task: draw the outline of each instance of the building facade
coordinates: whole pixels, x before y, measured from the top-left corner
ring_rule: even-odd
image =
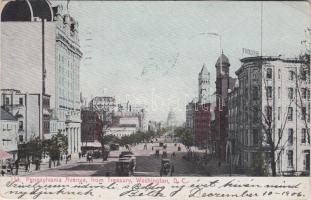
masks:
[[[242,65],[236,72],[238,79],[238,87],[231,91],[228,97],[229,113],[229,137],[232,141],[230,145],[232,149],[231,153],[235,159],[235,164],[247,170],[252,168],[256,163],[258,155],[263,154],[265,160],[272,159],[269,155],[269,144],[268,140],[270,134],[276,149],[275,156],[277,173],[280,174],[310,172],[310,66],[310,62],[302,58],[296,59],[291,59],[276,57],[250,57],[241,59]],[[269,169],[269,164],[265,166]]]
[[[222,53],[218,59],[215,65],[216,69],[216,106],[214,111],[215,115],[215,121],[213,124],[213,129],[211,137],[211,141],[210,143],[212,146],[211,151],[216,159],[221,160],[225,160],[226,150],[226,142],[228,126],[228,109],[226,103],[225,105],[225,100],[228,94],[228,90],[234,87],[235,79],[231,78],[229,73],[230,71],[230,63],[228,58]]]
[[[103,124],[104,124],[100,117],[100,114],[97,112],[88,108],[85,108],[81,110],[81,120],[82,118],[81,127],[81,137],[82,149],[85,149],[97,147],[101,145],[101,141],[103,130]]]
[[[210,143],[211,136],[210,135],[212,115],[213,108],[211,103],[210,86],[210,75],[204,63],[198,75],[198,98],[195,98],[190,102],[186,105],[186,120],[185,127],[193,136],[194,141],[194,145],[204,148],[208,148],[208,143]]]
[[[18,136],[18,142],[21,143],[27,142],[32,139],[38,137],[42,139],[43,133],[43,116],[41,112],[41,103],[40,105],[41,94],[34,94],[22,93],[21,91],[12,89],[1,89],[1,107],[12,115],[17,119],[18,125],[18,130],[17,128]]]
[[[1,47],[2,51],[1,58],[1,88],[13,88],[30,93],[41,94],[40,104],[41,110],[44,120],[44,126],[40,124],[41,132],[47,133],[48,128],[52,129],[52,133],[60,132],[68,136],[68,154],[76,154],[80,151],[81,141],[80,126],[81,122],[80,117],[80,98],[79,71],[82,54],[79,47],[78,24],[75,19],[68,14],[64,14],[60,6],[52,7],[51,3],[47,0],[23,0],[19,1],[9,1],[3,8],[1,14]],[[50,113],[53,113],[53,121],[49,128],[47,122],[48,118],[44,108],[50,106]],[[43,102],[47,103],[45,94],[50,94],[50,105],[43,105]],[[20,13],[16,16],[14,13]]]
[[[0,138],[0,150],[2,150],[12,155],[13,160],[17,159],[18,145],[18,130],[19,126],[18,121],[15,116],[14,116],[3,108],[0,108],[1,111],[0,116],[0,133],[1,131]]]
[[[205,65],[206,64],[204,64],[198,76],[198,103],[202,104],[209,103],[210,103],[210,83],[210,74],[207,69]]]

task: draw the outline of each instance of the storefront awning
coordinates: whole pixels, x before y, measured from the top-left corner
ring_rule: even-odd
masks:
[[[5,159],[13,158],[13,155],[8,153],[8,152],[1,150],[0,151],[0,160],[7,160]]]

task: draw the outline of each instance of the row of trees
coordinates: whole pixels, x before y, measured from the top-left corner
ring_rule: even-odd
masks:
[[[138,131],[133,134],[129,135],[121,136],[123,137],[119,138],[113,135],[106,135],[104,133],[101,140],[103,155],[105,150],[107,150],[105,146],[112,144],[118,144],[121,146],[128,148],[128,150],[130,150],[130,146],[140,143],[143,143],[150,142],[155,139],[159,137],[165,133],[167,131],[164,129],[162,129],[156,132],[154,131],[145,131],[147,132]]]
[[[38,137],[32,138],[29,142],[20,145],[19,154],[19,158],[32,159],[33,161],[36,160],[40,160],[42,159],[42,155],[48,155],[52,161],[59,161],[60,159],[61,154],[65,154],[67,153],[68,145],[68,141],[67,136],[64,135],[60,133],[57,134],[52,136],[52,138],[43,140]]]

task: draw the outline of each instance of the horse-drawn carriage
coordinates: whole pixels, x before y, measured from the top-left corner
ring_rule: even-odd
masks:
[[[126,160],[120,160],[116,162],[116,174],[119,176],[131,176],[129,175],[133,174],[132,166],[132,162],[128,159]]]
[[[160,176],[168,176],[170,173],[172,169],[172,166],[169,159],[162,159],[161,163]]]
[[[128,176],[133,175],[136,169],[136,159],[135,155],[131,152],[127,151],[129,152],[121,152],[119,156],[119,160],[116,164],[116,174],[119,176]]]

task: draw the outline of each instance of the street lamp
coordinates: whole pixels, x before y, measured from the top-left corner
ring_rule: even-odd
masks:
[[[220,67],[221,67],[220,71],[222,74],[222,56],[221,58],[222,50],[222,38],[221,34],[214,32],[207,32],[205,33],[199,33],[202,35],[210,35],[215,36],[219,38],[219,52],[221,61],[220,63]]]

